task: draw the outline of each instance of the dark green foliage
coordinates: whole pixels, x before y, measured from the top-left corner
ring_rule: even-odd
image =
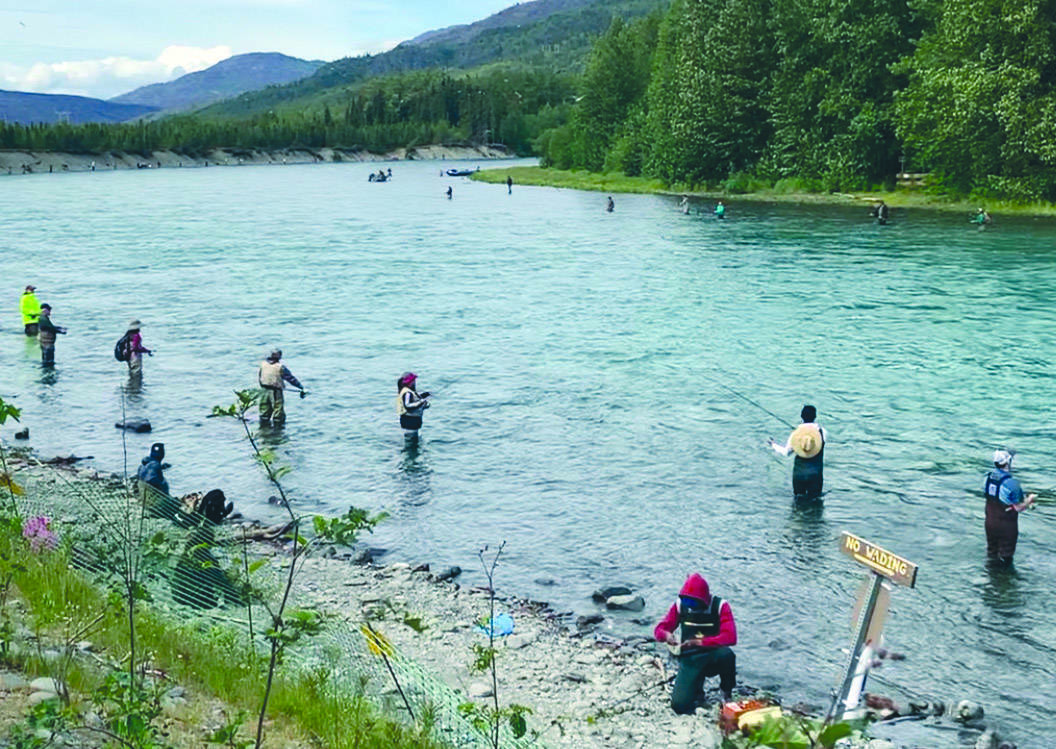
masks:
[[[154,121],[115,125],[40,125],[28,126],[0,123],[0,148],[85,153],[120,151],[144,154],[163,149],[196,156],[218,147],[252,149],[313,148],[332,147],[369,150],[377,152],[436,143],[499,142],[521,154],[531,153],[533,139],[553,121],[545,116],[566,105],[574,92],[572,76],[512,66],[496,66],[471,72],[425,71],[372,79],[354,87],[334,90],[309,102],[290,105],[244,119],[218,118],[184,115]]]
[[[777,62],[769,102],[773,129],[762,171],[774,179],[790,176],[820,177],[829,189],[857,188],[897,171],[899,146],[895,138],[892,105],[894,93],[904,82],[890,70],[899,59],[912,51],[910,40],[919,34],[919,24],[904,0],[857,0],[841,3],[825,0],[772,0],[771,27]]]
[[[1019,199],[1056,199],[1056,19],[1056,5],[1050,0],[947,0],[938,6],[928,6],[935,14],[935,28],[924,35],[905,68],[911,78],[908,87],[898,95],[899,131],[915,164],[929,167],[942,175],[949,186],[961,191],[999,192]]]

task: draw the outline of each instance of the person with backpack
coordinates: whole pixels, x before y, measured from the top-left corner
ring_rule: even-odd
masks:
[[[127,362],[130,378],[137,379],[142,377],[142,354],[152,356],[153,352],[142,345],[141,322],[137,319],[131,321],[125,334],[118,342],[115,348],[115,359]]]

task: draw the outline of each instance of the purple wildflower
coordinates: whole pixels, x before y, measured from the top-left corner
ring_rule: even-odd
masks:
[[[22,536],[28,540],[33,551],[38,552],[44,549],[54,549],[58,543],[58,535],[49,527],[51,519],[43,515],[25,520]]]

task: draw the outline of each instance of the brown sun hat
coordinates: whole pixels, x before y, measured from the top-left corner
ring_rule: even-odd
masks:
[[[794,430],[789,439],[789,445],[798,457],[809,459],[816,456],[822,451],[823,441],[820,429],[816,424],[802,424]]]

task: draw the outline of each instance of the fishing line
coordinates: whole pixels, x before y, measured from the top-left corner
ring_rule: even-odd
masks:
[[[789,428],[794,430],[796,427],[788,421],[750,398],[735,390],[716,378],[706,374],[703,376],[734,395],[759,409],[777,420]]]

